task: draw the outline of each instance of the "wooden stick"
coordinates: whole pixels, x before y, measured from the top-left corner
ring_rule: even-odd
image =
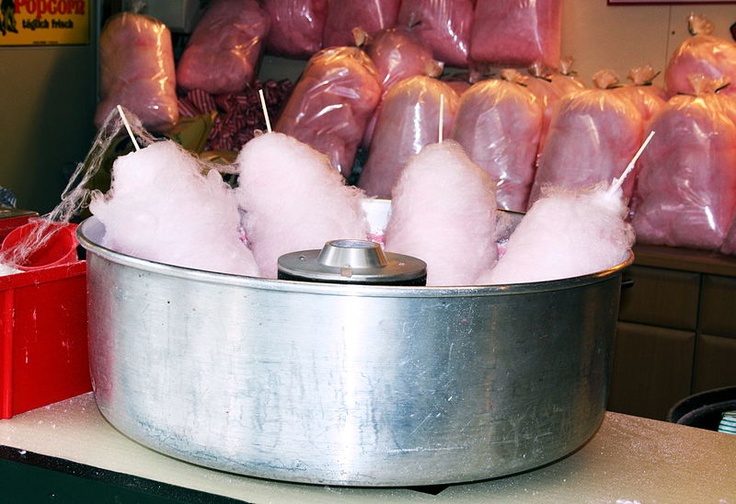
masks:
[[[136,151],[140,151],[140,147],[132,131],[132,129],[124,112],[122,107],[118,103],[117,109],[121,117],[125,127],[131,139],[133,144]]]
[[[619,178],[614,178],[609,189],[608,190],[608,194],[611,195],[620,188],[624,181],[634,168],[637,161],[653,137],[655,133],[654,131],[651,131],[632,159],[627,166],[627,167]]]
[[[267,132],[271,133],[272,131],[270,120],[267,108],[264,94],[263,89],[259,89],[258,91],[265,120],[267,129]]]

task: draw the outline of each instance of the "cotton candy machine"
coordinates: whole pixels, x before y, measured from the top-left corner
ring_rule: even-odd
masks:
[[[589,276],[531,284],[454,288],[325,284],[249,278],[174,267],[124,255],[98,245],[105,229],[93,217],[79,226],[78,237],[87,252],[90,354],[95,399],[103,415],[121,432],[152,449],[195,464],[250,476],[304,483],[359,486],[410,486],[463,482],[498,477],[539,467],[572,453],[594,435],[604,415],[623,268],[631,261]]]

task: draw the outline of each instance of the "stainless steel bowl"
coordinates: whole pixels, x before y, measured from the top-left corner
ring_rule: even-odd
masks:
[[[131,438],[155,450],[200,465],[250,476],[306,483],[360,486],[407,486],[465,482],[507,475],[548,464],[580,448],[597,431],[605,411],[622,271],[630,261],[592,275],[556,281],[500,286],[446,288],[345,285],[258,279],[174,267],[127,256],[98,245],[105,229],[93,217],[78,227],[79,240],[87,252],[90,354],[94,392],[98,407],[111,424]]]

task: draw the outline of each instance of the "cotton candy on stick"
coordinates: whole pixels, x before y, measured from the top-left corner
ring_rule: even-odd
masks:
[[[626,260],[635,239],[633,228],[626,220],[628,209],[621,188],[622,183],[631,172],[641,154],[651,140],[653,131],[648,136],[622,174],[609,184],[601,183],[589,188],[573,189],[557,186],[546,186],[543,190],[542,197],[535,202],[509,238],[505,253],[494,267],[480,276],[478,284],[504,284],[534,282],[569,278],[604,271]]]
[[[427,262],[427,286],[456,286],[473,284],[482,271],[490,268],[497,259],[495,236],[496,209],[495,183],[479,166],[471,161],[458,143],[450,139],[439,143],[427,145],[406,164],[392,193],[392,210],[386,230],[385,247],[388,251],[417,257]]]
[[[132,256],[173,265],[204,270],[251,276],[257,276],[258,272],[252,253],[240,239],[240,216],[234,192],[223,180],[217,170],[203,170],[203,166],[196,158],[172,141],[165,140],[153,143],[137,151],[118,158],[113,164],[111,188],[105,195],[99,192],[93,193],[89,209],[106,227],[102,245]]]
[[[243,215],[243,227],[263,277],[276,279],[278,258],[284,254],[302,250],[321,249],[327,241],[338,239],[366,239],[369,229],[362,207],[363,194],[359,189],[345,184],[345,180],[330,162],[329,158],[308,145],[282,133],[272,132],[257,136],[244,145],[237,157],[236,164],[239,168],[237,195]]]
[[[537,200],[510,236],[505,253],[494,267],[478,279],[478,284],[507,284],[544,281],[569,278],[603,271],[624,261],[634,241],[634,232],[626,221],[627,207],[619,191],[613,194],[609,194],[607,184],[602,183],[592,188],[582,189],[568,189],[561,187],[546,187],[541,198]]]

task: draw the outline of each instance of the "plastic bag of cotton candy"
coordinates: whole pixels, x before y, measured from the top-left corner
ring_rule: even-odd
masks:
[[[697,94],[698,90],[693,85],[692,76],[717,80],[722,79],[727,83],[731,83],[723,88],[720,92],[725,95],[736,95],[736,87],[733,83],[736,82],[736,43],[732,40],[717,37],[712,34],[714,27],[710,20],[702,16],[691,13],[688,18],[688,31],[692,36],[683,41],[675,50],[666,65],[664,77],[665,88],[671,97],[678,94]]]
[[[617,176],[643,140],[644,125],[641,113],[631,100],[607,87],[609,83],[616,76],[602,70],[595,75],[596,88],[572,93],[560,99],[552,115],[550,125],[542,144],[538,162],[538,167],[529,197],[530,206],[540,196],[542,186],[548,185],[561,186],[573,189],[592,186],[602,181],[609,181]],[[635,177],[631,175],[625,182],[623,192],[629,199],[633,191]]]
[[[543,123],[543,108],[538,99],[520,82],[504,79],[488,79],[475,83],[461,95],[452,135],[466,150],[469,156],[497,181],[497,203],[499,208],[516,211],[526,211],[529,192],[534,179],[535,165]]]

